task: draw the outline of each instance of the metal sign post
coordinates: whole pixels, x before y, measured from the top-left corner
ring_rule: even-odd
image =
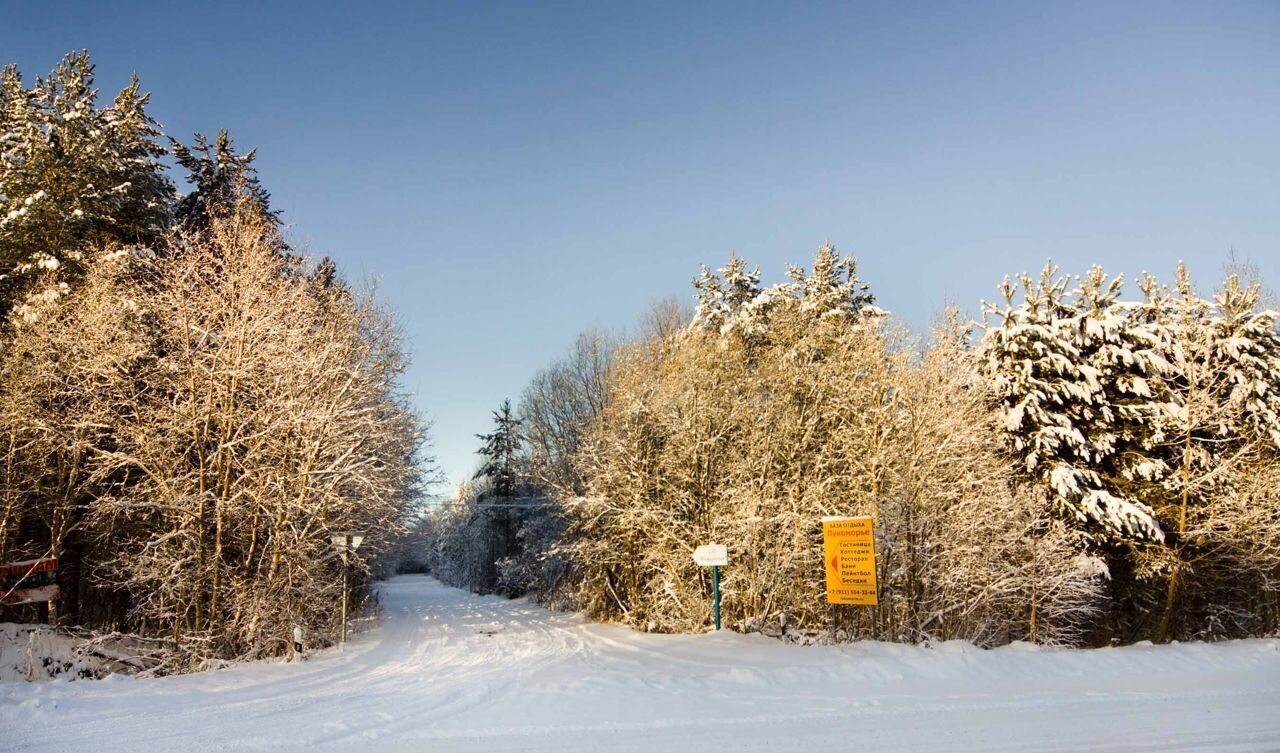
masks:
[[[348,578],[349,555],[359,547],[366,535],[364,531],[332,532],[330,536],[331,541],[338,550],[342,560],[341,618],[340,639],[340,644],[345,644],[347,634]]]
[[[719,566],[727,566],[728,562],[727,546],[722,545],[711,544],[698,547],[693,554],[693,559],[698,565],[711,567],[713,572],[714,618],[715,630],[719,631],[721,627],[721,603],[719,583]]]
[[[718,631],[721,629],[721,603],[718,572],[720,566],[712,566],[713,574],[714,606],[714,622],[715,630]]]

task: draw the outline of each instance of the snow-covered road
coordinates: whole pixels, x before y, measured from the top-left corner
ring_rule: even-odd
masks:
[[[297,664],[265,663],[198,675],[149,680],[118,677],[99,682],[0,683],[0,751],[71,751],[95,753],[170,751],[478,751],[878,751],[1280,751],[1280,640],[1078,651],[1048,651],[1016,646],[987,652],[957,643],[928,648],[878,644],[800,648],[752,635],[658,636],[588,622],[519,601],[473,596],[420,576],[403,576],[382,585],[383,625],[346,647]]]

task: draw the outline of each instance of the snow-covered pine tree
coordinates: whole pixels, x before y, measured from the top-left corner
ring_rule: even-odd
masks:
[[[1108,278],[1100,266],[1094,266],[1080,281],[1073,294],[1078,321],[1068,321],[1073,342],[1100,389],[1091,406],[1085,409],[1085,421],[1081,426],[1089,443],[1095,448],[1093,460],[1106,488],[1118,498],[1149,506],[1150,491],[1169,471],[1158,450],[1162,437],[1160,419],[1165,398],[1164,379],[1169,367],[1162,349],[1160,322],[1150,319],[1143,304],[1122,300],[1123,277]]]
[[[759,266],[748,270],[744,261],[734,253],[726,265],[720,271],[723,281],[723,297],[727,320],[720,330],[726,334],[741,325],[748,306],[761,295]]]
[[[874,298],[869,287],[856,273],[856,262],[852,256],[840,257],[833,245],[829,243],[821,246],[814,258],[812,272],[807,275],[802,267],[788,265],[788,275],[794,282],[794,290],[799,293],[802,310],[813,312],[822,317],[835,317],[853,321],[865,314],[878,312],[874,305]]]
[[[729,318],[722,279],[704,265],[697,277],[693,278],[692,283],[695,289],[695,309],[690,328],[696,330],[719,332]]]
[[[741,325],[744,311],[761,293],[759,268],[747,269],[746,262],[735,254],[731,254],[727,264],[715,273],[703,266],[698,277],[694,278],[696,308],[692,328],[726,334]]]
[[[746,263],[734,253],[725,266],[714,273],[704,266],[694,281],[696,308],[691,329],[713,332],[723,335],[736,334],[756,345],[768,334],[771,316],[781,307],[798,303],[801,312],[853,322],[864,316],[883,313],[874,305],[874,298],[865,282],[856,275],[856,261],[850,256],[841,257],[832,244],[824,244],[816,253],[811,274],[802,267],[787,265],[790,281],[764,288],[760,287],[760,274],[758,266],[748,271]]]
[[[68,54],[46,78],[37,78],[34,88],[25,89],[16,66],[5,67],[0,80],[0,316],[25,303],[24,315],[33,316],[39,304],[63,296],[81,275],[86,247],[113,244],[152,244],[167,225],[174,197],[173,185],[163,174],[158,126],[146,112],[149,95],[142,93],[136,76],[106,107],[98,107],[93,66],[86,52]]]
[[[760,271],[758,265],[749,271],[746,267],[746,262],[735,254],[732,254],[726,266],[720,270],[724,283],[724,293],[727,305],[730,311],[734,313],[739,311],[760,293]]]
[[[1280,449],[1280,325],[1280,312],[1260,309],[1260,285],[1244,285],[1238,276],[1231,275],[1214,298],[1219,317],[1213,323],[1217,348],[1224,358],[1227,377],[1230,388],[1226,397],[1228,404],[1241,411],[1255,439]],[[1179,272],[1180,285],[1185,272],[1183,267]]]
[[[1055,502],[1079,522],[1092,525],[1107,536],[1130,540],[1163,540],[1163,533],[1148,505],[1126,493],[1124,481],[1157,472],[1141,458],[1152,440],[1140,427],[1144,417],[1152,414],[1145,377],[1160,365],[1147,335],[1133,333],[1126,307],[1118,301],[1119,279],[1108,283],[1099,269],[1083,282],[1074,302],[1068,299],[1067,281],[1050,263],[1037,281],[1024,275],[1019,278],[1024,301],[1014,304],[1018,289],[1007,277],[1000,289],[1005,300],[1003,308],[987,305],[984,311],[999,318],[999,325],[987,325],[983,343],[983,370],[993,379],[1010,446],[1021,458],[1028,472],[1044,483]]]

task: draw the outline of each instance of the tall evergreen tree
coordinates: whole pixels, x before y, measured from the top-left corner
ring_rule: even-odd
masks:
[[[98,107],[92,63],[87,52],[68,54],[46,78],[37,78],[34,87],[25,89],[16,66],[7,66],[0,75],[0,315],[6,314],[30,295],[52,300],[67,291],[81,276],[86,249],[111,244],[153,244],[166,229],[174,198],[174,188],[162,171],[158,124],[146,113],[149,95],[141,91],[136,75],[106,107]]]
[[[1149,505],[1132,495],[1118,479],[1132,480],[1149,471],[1143,450],[1154,441],[1140,430],[1142,421],[1156,413],[1144,378],[1156,371],[1161,363],[1148,338],[1134,332],[1124,306],[1118,303],[1119,280],[1108,283],[1098,269],[1072,299],[1067,291],[1068,280],[1048,264],[1037,281],[1024,275],[1019,279],[1024,301],[1013,304],[1019,287],[1006,278],[1001,289],[1006,305],[986,309],[1000,318],[999,326],[988,326],[983,346],[985,372],[993,379],[1009,443],[1030,473],[1043,482],[1054,501],[1073,517],[1110,537],[1132,540],[1163,540],[1163,532]]]
[[[490,480],[495,497],[505,498],[513,496],[518,484],[519,467],[518,456],[522,442],[521,429],[521,421],[513,413],[510,400],[504,400],[499,410],[493,412],[494,430],[487,434],[476,435],[484,444],[478,452],[485,459],[473,478]]]
[[[802,309],[815,312],[822,316],[833,316],[854,319],[873,307],[874,298],[867,283],[857,276],[856,262],[852,256],[840,257],[834,246],[828,243],[823,245],[815,255],[812,272],[807,275],[802,267],[788,266],[788,272],[801,296]]]
[[[739,312],[760,294],[760,273],[758,265],[749,271],[746,266],[746,262],[735,254],[731,254],[728,264],[720,270],[724,283],[724,296],[730,311],[734,313]]]
[[[203,134],[195,133],[193,146],[188,147],[170,138],[171,146],[176,162],[187,171],[187,180],[194,188],[177,202],[175,213],[176,222],[186,230],[203,230],[208,226],[212,213],[234,205],[240,198],[248,198],[257,204],[275,226],[279,225],[278,214],[270,209],[270,195],[261,184],[253,163],[256,156],[256,149],[240,155],[236,153],[232,139],[226,130],[221,129],[212,144]]]
[[[704,266],[694,281],[696,306],[693,327],[725,334],[748,323],[748,319],[761,294],[759,266],[748,271],[745,260],[732,253],[726,265],[713,273]]]

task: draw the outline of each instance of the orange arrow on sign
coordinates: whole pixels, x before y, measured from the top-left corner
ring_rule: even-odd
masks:
[[[831,569],[838,571],[839,569],[839,556],[837,555],[831,559]]]

